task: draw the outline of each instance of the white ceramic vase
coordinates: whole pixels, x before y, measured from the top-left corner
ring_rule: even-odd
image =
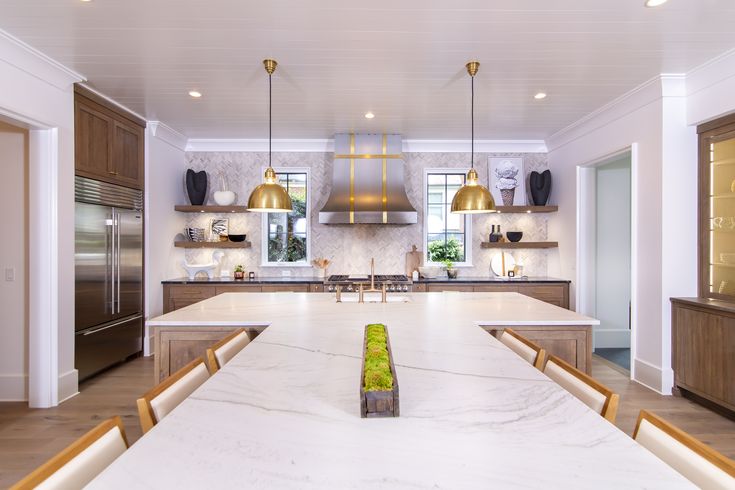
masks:
[[[223,206],[227,206],[231,205],[235,202],[236,196],[233,191],[216,191],[213,195],[214,200],[218,205]]]

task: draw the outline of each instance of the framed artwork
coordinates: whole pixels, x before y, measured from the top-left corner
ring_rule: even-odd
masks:
[[[210,235],[214,240],[216,237],[227,236],[228,234],[228,219],[215,218],[210,221]]]
[[[525,177],[524,166],[522,157],[489,157],[489,189],[494,199],[497,206],[523,206],[527,205]]]

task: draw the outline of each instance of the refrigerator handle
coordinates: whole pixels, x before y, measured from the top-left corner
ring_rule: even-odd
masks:
[[[121,292],[120,283],[121,279],[120,278],[121,259],[120,254],[121,242],[120,238],[121,234],[120,227],[121,229],[121,220],[120,213],[116,213],[117,223],[117,248],[116,252],[117,262],[116,278],[117,282],[117,313],[121,312],[120,290]]]
[[[111,288],[111,313],[115,315],[116,309],[116,273],[117,241],[117,217],[115,208],[112,208],[112,217],[111,221],[112,225],[111,230],[111,274],[110,278]]]

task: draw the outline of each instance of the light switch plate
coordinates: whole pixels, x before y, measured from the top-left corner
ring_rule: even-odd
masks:
[[[13,268],[5,268],[5,281],[10,282],[16,281],[15,280],[15,269]]]

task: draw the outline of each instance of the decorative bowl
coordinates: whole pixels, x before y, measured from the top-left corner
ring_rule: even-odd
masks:
[[[434,279],[439,275],[442,270],[442,268],[438,266],[419,266],[418,268],[420,273],[424,278],[429,279]]]
[[[516,231],[510,231],[506,232],[507,239],[511,242],[518,242],[522,239],[523,233],[524,232]]]
[[[231,205],[235,202],[236,196],[233,191],[217,191],[213,193],[213,197],[216,203],[221,206],[227,206]]]
[[[186,227],[185,230],[185,235],[189,240],[197,242],[204,241],[204,228],[200,228]]]
[[[246,240],[246,234],[229,234],[228,236],[230,241],[233,242],[242,242]]]

